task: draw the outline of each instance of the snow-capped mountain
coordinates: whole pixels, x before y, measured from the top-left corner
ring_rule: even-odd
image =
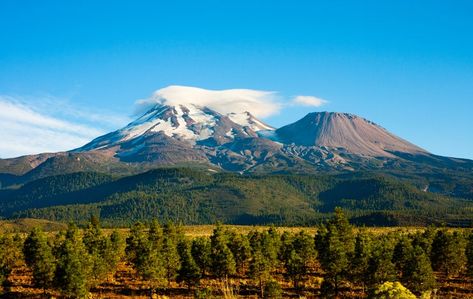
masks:
[[[293,171],[299,172],[372,170],[439,169],[450,169],[462,171],[473,171],[473,162],[469,160],[442,157],[433,155],[419,147],[394,135],[375,123],[355,115],[344,113],[322,112],[310,113],[300,120],[278,129],[271,127],[247,112],[220,113],[206,106],[193,104],[188,102],[184,104],[170,104],[156,103],[133,122],[120,129],[97,138],[80,148],[67,152],[36,155],[11,159],[0,160],[0,174],[22,174],[34,178],[54,174],[89,170],[107,172],[137,172],[156,167],[178,165],[198,165],[208,168],[242,172],[270,172]]]
[[[115,146],[119,146],[132,140],[138,146],[139,140],[147,136],[159,134],[171,138],[194,145],[197,144],[222,144],[241,138],[257,137],[259,131],[272,131],[275,129],[270,126],[257,119],[248,112],[238,113],[230,113],[227,115],[223,115],[209,108],[192,104],[172,106],[157,104],[140,117],[123,128],[111,133],[101,136],[75,151],[80,152],[95,150],[106,149]]]

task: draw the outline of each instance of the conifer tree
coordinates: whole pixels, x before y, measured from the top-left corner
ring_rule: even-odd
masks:
[[[107,252],[111,249],[111,245],[108,239],[103,235],[98,218],[92,217],[90,222],[84,232],[83,241],[86,248],[91,258],[92,266],[92,274],[94,278],[97,282],[105,278],[108,273],[112,270],[109,262],[106,258],[107,256]]]
[[[284,265],[286,270],[286,274],[293,282],[295,288],[299,288],[299,284],[305,277],[308,273],[312,264],[314,263],[317,255],[313,238],[308,235],[303,231],[302,231],[295,235],[289,243],[286,239],[285,244],[286,248],[284,251],[286,252],[286,256],[284,259]]]
[[[9,235],[0,236],[0,285],[4,287],[8,287],[8,279],[12,272],[14,267],[22,260],[21,243],[21,238],[17,235],[13,236]]]
[[[213,234],[211,237],[211,250],[212,272],[216,277],[221,278],[226,278],[230,275],[234,275],[236,270],[235,261],[232,253],[228,247],[228,237],[225,231],[221,225],[217,225],[213,232]]]
[[[413,248],[410,239],[406,236],[401,236],[398,241],[395,247],[394,246],[393,257],[393,262],[396,268],[399,277],[403,277],[405,268],[407,264],[409,259],[411,259],[412,251],[413,253]]]
[[[165,270],[161,256],[162,240],[162,231],[157,223],[152,224],[148,232],[146,232],[145,226],[139,222],[132,226],[129,236],[126,241],[126,254],[129,262],[135,269],[142,278],[150,283],[151,288],[159,286],[163,284],[165,280]]]
[[[44,233],[39,228],[34,228],[30,233],[26,239],[23,246],[23,252],[27,266],[32,270],[33,280],[35,286],[44,289],[51,287],[53,282],[56,265],[51,246],[50,245]]]
[[[409,256],[405,261],[404,269],[402,279],[403,284],[409,288],[410,290],[420,294],[423,292],[431,290],[435,287],[435,277],[428,257],[420,246],[416,246],[416,247],[410,250]]]
[[[280,238],[275,229],[269,229],[268,231],[262,232],[251,232],[249,236],[250,244],[252,253],[249,266],[249,273],[252,278],[256,280],[260,290],[260,295],[263,296],[264,287],[266,282],[270,280],[272,270],[276,267],[277,263],[278,251],[279,253]]]
[[[446,277],[458,274],[462,269],[464,267],[466,258],[465,255],[465,244],[463,237],[456,232],[450,233],[444,230],[439,230],[436,235],[432,243],[431,256],[432,268],[437,271],[442,271]]]
[[[234,257],[235,261],[236,269],[238,273],[243,275],[246,266],[249,259],[251,255],[251,249],[250,244],[248,239],[245,235],[236,233],[231,231],[229,238],[229,242],[228,246],[232,253]]]
[[[191,253],[191,247],[189,241],[185,240],[181,240],[178,246],[178,250],[181,262],[177,277],[177,282],[185,282],[189,289],[194,286],[198,285],[201,278],[201,271],[197,265]]]
[[[56,287],[66,296],[77,298],[86,298],[90,286],[90,282],[92,266],[91,260],[82,240],[80,233],[74,225],[70,225],[66,233],[63,241],[56,250],[56,254],[57,264],[54,281]]]
[[[467,263],[466,268],[467,271],[466,272],[469,277],[473,277],[473,233],[470,233],[467,240],[466,249],[465,251]]]
[[[354,250],[354,236],[352,228],[347,219],[340,208],[336,208],[334,217],[327,222],[325,226],[319,229],[316,238],[316,244],[319,255],[319,259],[322,267],[325,273],[324,280],[323,291],[327,294],[333,293],[338,296],[339,286],[340,282],[348,278],[349,267],[350,265],[349,259]]]
[[[211,245],[209,239],[204,237],[197,237],[192,242],[191,253],[194,260],[200,269],[202,277],[210,271],[212,263],[211,258]]]
[[[163,236],[161,252],[161,257],[163,260],[166,276],[168,284],[176,278],[180,265],[179,252],[178,254],[177,246],[182,236],[179,235],[178,228],[172,223],[170,222],[164,225],[163,232]]]
[[[372,289],[377,286],[385,282],[390,282],[396,280],[396,271],[395,266],[392,261],[393,259],[393,240],[388,236],[381,236],[373,245],[372,252],[369,260],[366,279],[369,285]]]
[[[371,240],[369,236],[364,232],[359,232],[356,237],[353,256],[351,260],[351,264],[350,269],[351,279],[353,282],[361,285],[364,292],[366,285],[366,277],[368,269],[370,256],[371,256]]]

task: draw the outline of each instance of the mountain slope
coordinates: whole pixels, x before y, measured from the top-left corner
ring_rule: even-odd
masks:
[[[310,113],[300,120],[292,124],[283,127],[276,130],[277,137],[285,143],[293,143],[297,145],[308,146],[314,146],[337,149],[341,149],[347,152],[363,156],[382,157],[394,157],[392,152],[398,152],[414,154],[426,154],[426,151],[392,134],[383,128],[370,121],[352,114],[342,113],[317,112]]]

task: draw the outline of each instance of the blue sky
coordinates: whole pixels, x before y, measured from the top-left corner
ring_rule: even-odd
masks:
[[[374,121],[398,135],[436,154],[473,158],[473,17],[473,1],[252,1],[61,1],[24,1],[2,0],[0,7],[0,157],[65,149],[78,145],[89,138],[119,127],[131,119],[136,100],[149,97],[155,90],[171,85],[182,85],[213,89],[243,88],[278,92],[278,102],[288,102],[296,95],[316,96],[330,102],[320,107],[286,105],[277,113],[264,118],[270,125],[279,126],[297,120],[308,112],[324,110],[355,113]]]

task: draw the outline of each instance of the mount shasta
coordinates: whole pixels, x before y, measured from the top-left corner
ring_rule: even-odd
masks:
[[[328,112],[314,112],[291,124],[278,128],[271,127],[248,112],[221,113],[205,105],[198,105],[186,100],[185,104],[155,103],[137,119],[121,129],[96,138],[82,147],[65,152],[39,154],[0,160],[0,217],[30,217],[64,221],[83,221],[95,214],[107,223],[123,225],[138,220],[146,221],[154,217],[192,223],[212,223],[216,221],[243,224],[269,223],[303,225],[317,223],[338,205],[347,210],[354,221],[365,224],[388,225],[415,225],[444,222],[454,225],[469,225],[473,220],[473,161],[435,155],[391,133],[373,122],[352,114]]]
[[[426,169],[446,169],[465,171],[473,171],[473,161],[469,160],[443,157],[434,155],[419,147],[394,135],[375,123],[353,114],[329,112],[318,112],[310,113],[295,123],[276,129],[257,119],[250,112],[222,114],[209,108],[192,104],[170,105],[157,104],[140,117],[123,128],[97,138],[82,147],[66,152],[40,154],[0,160],[0,173],[23,176],[27,179],[77,171],[134,172],[165,166],[200,165],[211,169],[251,173],[304,172],[312,173],[322,171],[392,170],[401,169],[421,170]]]

